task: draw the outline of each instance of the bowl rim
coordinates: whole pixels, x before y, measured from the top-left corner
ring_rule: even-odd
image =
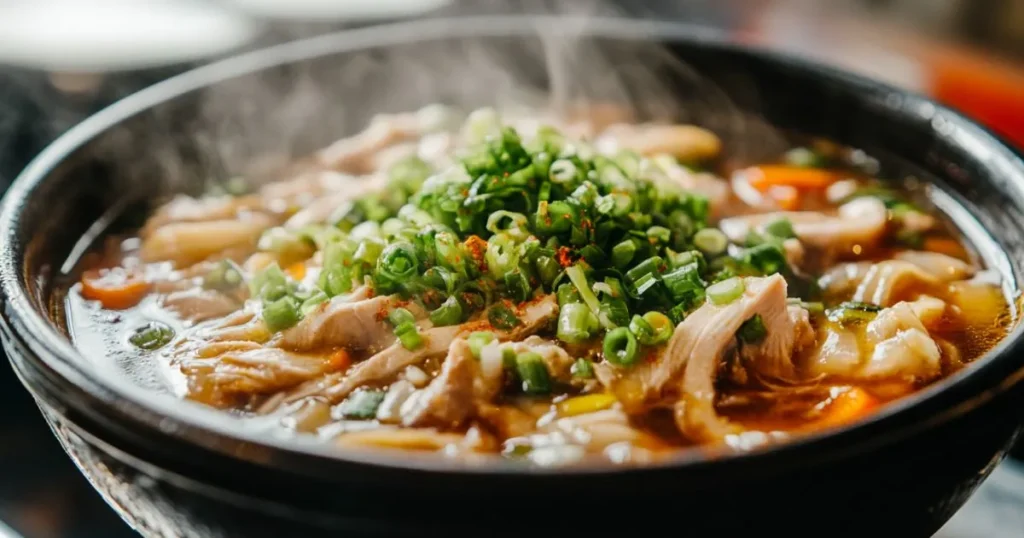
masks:
[[[33,159],[11,185],[0,206],[0,295],[3,301],[2,317],[16,341],[32,354],[30,358],[88,401],[100,402],[106,411],[181,439],[186,443],[251,463],[266,464],[265,458],[248,459],[223,447],[241,443],[273,450],[275,467],[327,460],[364,466],[432,473],[462,473],[472,475],[612,475],[654,472],[667,468],[716,468],[742,461],[752,465],[769,460],[808,463],[813,459],[884,445],[977,408],[1024,379],[1024,324],[1019,324],[1001,341],[968,368],[887,406],[866,420],[841,428],[826,430],[748,451],[702,447],[686,448],[653,464],[618,466],[598,463],[549,468],[496,460],[483,465],[469,465],[433,454],[417,457],[406,452],[339,450],[326,443],[304,443],[294,439],[282,439],[244,428],[239,421],[218,410],[165,395],[156,396],[131,383],[109,383],[97,370],[83,366],[89,362],[57,328],[34,308],[24,285],[17,232],[22,210],[35,190],[66,157],[110,128],[146,110],[211,85],[281,65],[342,53],[447,38],[527,36],[545,28],[557,29],[569,19],[577,19],[586,36],[686,43],[753,55],[758,59],[878,93],[901,96],[902,113],[941,117],[956,145],[988,149],[988,157],[1024,194],[1024,161],[992,133],[956,112],[920,95],[798,56],[744,44],[716,29],[685,23],[600,17],[509,15],[449,17],[383,24],[331,33],[246,52],[179,74],[117,101],[68,130]],[[988,378],[982,389],[967,387]],[[921,415],[926,405],[937,411]],[[1015,355],[1019,364],[1010,364]]]

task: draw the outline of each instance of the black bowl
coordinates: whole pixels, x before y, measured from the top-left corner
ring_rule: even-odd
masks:
[[[932,199],[954,219],[1016,299],[1024,255],[1024,162],[984,130],[945,107],[875,82],[768,52],[750,50],[683,26],[595,19],[582,28],[564,19],[478,18],[406,23],[321,37],[252,53],[178,76],[119,102],[70,131],[35,160],[9,190],[0,213],[3,340],[15,369],[71,457],[110,503],[133,526],[147,536],[490,535],[608,534],[671,527],[691,535],[734,536],[745,530],[794,534],[930,536],[956,511],[1004,455],[1022,426],[1024,355],[1020,327],[972,366],[853,427],[746,454],[716,454],[701,450],[684,451],[671,461],[644,468],[583,467],[564,470],[529,470],[510,464],[476,465],[408,455],[348,453],[241,429],[232,418],[153,390],[76,351],[61,312],[60,287],[69,264],[93,237],[119,227],[137,225],[155,194],[199,188],[205,176],[229,174],[268,150],[297,155],[357,126],[382,107],[409,108],[439,97],[484,100],[506,90],[509,78],[455,71],[452,53],[484,67],[500,57],[466,53],[470,42],[528,59],[536,30],[558,34],[571,27],[590,40],[585,51],[608,50],[606,69],[628,70],[647,65],[666,74],[671,94],[687,105],[685,120],[708,124],[722,133],[732,152],[749,156],[775,147],[779,130],[821,136],[860,148],[879,159],[886,177],[914,176],[933,183]],[[542,86],[548,82],[535,61],[508,62],[515,78]],[[593,74],[570,61],[555,72],[585,79],[598,98],[612,95]],[[671,56],[685,59],[693,71],[671,69],[654,45],[666,45]],[[313,91],[328,82],[333,93]]]

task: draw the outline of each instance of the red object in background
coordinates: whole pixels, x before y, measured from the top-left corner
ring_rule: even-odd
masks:
[[[935,99],[959,110],[980,122],[1024,151],[1024,66],[1015,66],[962,51],[952,51],[947,49],[929,58],[930,92]]]

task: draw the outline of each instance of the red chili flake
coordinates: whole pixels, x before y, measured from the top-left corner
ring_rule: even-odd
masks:
[[[569,248],[564,245],[557,250],[556,254],[556,258],[558,262],[563,268],[571,266],[573,263],[571,256],[571,252]]]
[[[465,247],[474,262],[481,271],[486,271],[487,267],[485,259],[485,255],[488,243],[477,235],[470,235],[464,242]]]
[[[492,330],[492,327],[488,321],[484,320],[480,320],[473,322],[468,322],[463,325],[463,332],[485,331]]]

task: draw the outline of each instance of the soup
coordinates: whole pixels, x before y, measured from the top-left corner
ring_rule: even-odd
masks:
[[[123,370],[156,372],[155,385],[255,424],[348,449],[432,451],[451,458],[502,457],[543,465],[565,465],[596,458],[624,464],[649,462],[690,446],[723,446],[742,450],[860,421],[891,402],[955,372],[986,352],[1004,335],[1012,314],[995,276],[984,268],[948,223],[913,188],[880,181],[862,153],[815,140],[764,163],[729,163],[715,134],[694,126],[631,122],[604,111],[566,118],[502,116],[488,107],[467,113],[433,105],[414,113],[379,116],[367,129],[296,165],[290,178],[253,187],[242,181],[198,198],[180,195],[163,204],[132,237],[112,237],[79,263],[79,279],[67,293],[66,308],[75,342],[84,349],[102,345]]]

